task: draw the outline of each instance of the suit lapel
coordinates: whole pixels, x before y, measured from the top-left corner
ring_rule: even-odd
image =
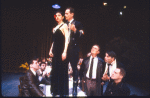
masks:
[[[99,78],[97,77],[101,77],[102,73],[102,64],[100,59],[98,57],[98,59],[97,72],[96,77]]]
[[[98,59],[97,69],[96,72],[97,70],[96,76],[96,80],[99,76],[100,66],[100,60]]]
[[[89,67],[89,63],[90,57],[88,57],[88,58],[85,62],[85,66],[86,64],[85,68],[86,70],[85,71],[86,73]]]
[[[70,23],[75,25],[75,22],[77,21],[74,20]]]
[[[30,69],[30,73],[32,73],[32,75],[34,79],[34,80],[39,81],[38,78],[38,76],[36,72],[36,77]]]

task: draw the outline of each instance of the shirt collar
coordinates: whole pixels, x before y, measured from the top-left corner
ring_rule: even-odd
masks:
[[[36,72],[34,70],[30,69],[35,76],[36,76]]]
[[[91,59],[94,57],[90,56],[90,60]],[[94,59],[98,57],[97,56],[95,57],[94,58]]]
[[[116,60],[116,58],[111,64],[111,65],[115,64]]]
[[[73,23],[71,22],[75,19],[73,17],[73,19],[68,23]]]

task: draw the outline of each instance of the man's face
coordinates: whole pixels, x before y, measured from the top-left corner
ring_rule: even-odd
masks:
[[[36,70],[40,69],[39,68],[39,65],[37,61],[38,60],[33,60],[33,64],[31,64],[31,67],[35,69]]]
[[[113,72],[111,76],[111,79],[116,80],[124,78],[123,77],[120,73],[120,69],[116,68]]]
[[[69,21],[73,18],[74,13],[70,13],[70,9],[66,9],[65,14],[65,19]]]
[[[114,58],[113,58],[106,53],[105,54],[105,58],[104,58],[106,63],[111,64],[113,62]]]
[[[97,55],[98,53],[99,55],[99,47],[95,45],[94,45],[91,50],[91,54]]]
[[[43,72],[44,71],[46,67],[46,64],[41,64],[41,68]]]

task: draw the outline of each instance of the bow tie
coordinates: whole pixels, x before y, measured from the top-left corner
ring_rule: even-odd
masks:
[[[112,66],[112,64],[108,64],[108,66]]]
[[[68,25],[69,23],[67,20],[66,24]]]

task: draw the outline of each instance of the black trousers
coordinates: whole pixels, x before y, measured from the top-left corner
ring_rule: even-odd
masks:
[[[69,61],[73,70],[73,81],[78,81],[78,73],[77,64],[79,60],[79,48],[77,47],[72,47],[70,48],[69,46],[67,54],[67,61],[69,64]]]

